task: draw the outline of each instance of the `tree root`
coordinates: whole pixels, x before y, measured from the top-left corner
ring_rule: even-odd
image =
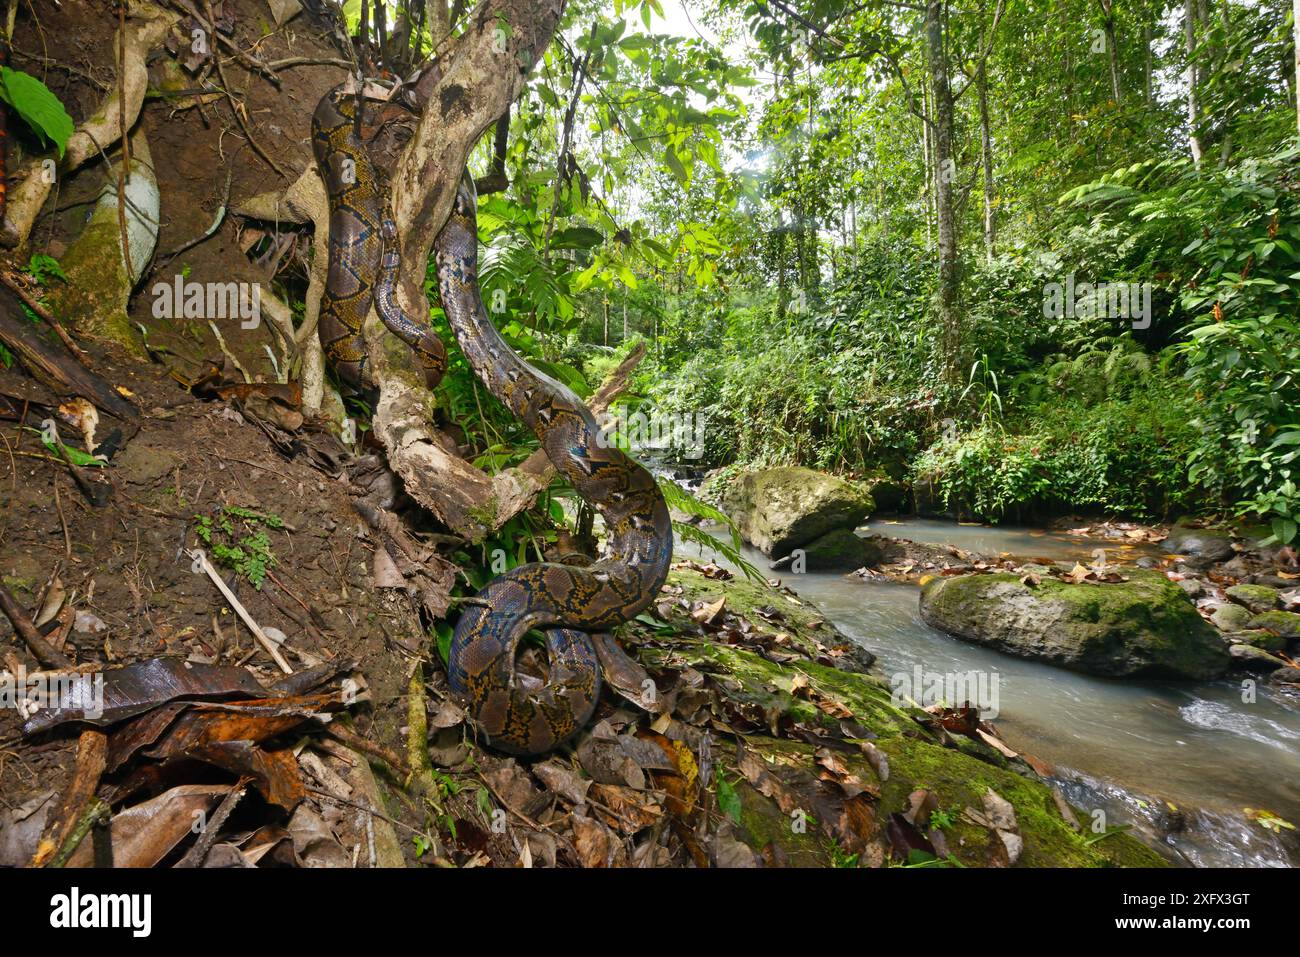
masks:
[[[96,112],[74,131],[67,144],[63,159],[58,163],[57,175],[65,177],[123,137],[122,116],[128,131],[138,118],[148,84],[146,57],[176,21],[178,16],[143,0],[134,0],[129,5],[125,26],[123,75]],[[35,158],[18,176],[18,183],[9,193],[5,220],[0,229],[0,244],[11,247],[24,245],[55,183],[46,158]]]

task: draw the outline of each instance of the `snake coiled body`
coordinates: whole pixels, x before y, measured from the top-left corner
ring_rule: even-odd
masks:
[[[324,95],[312,117],[312,144],[318,168],[326,187],[330,208],[328,273],[319,316],[320,338],[326,357],[340,376],[353,386],[365,386],[365,366],[368,359],[362,329],[372,303],[384,324],[415,351],[430,385],[437,384],[446,368],[446,348],[427,326],[404,314],[394,295],[400,264],[396,229],[390,217],[373,166],[357,135],[356,99],[340,85]]]
[[[472,180],[466,174],[459,185],[451,215],[434,244],[436,269],[443,310],[471,367],[491,391],[532,429],[555,467],[602,516],[607,533],[605,558],[585,567],[543,562],[519,566],[490,581],[464,610],[455,627],[449,654],[449,682],[493,747],[517,754],[541,754],[557,746],[589,721],[599,698],[602,668],[621,670],[631,663],[606,632],[648,608],[665,581],[672,557],[673,537],[667,506],[653,476],[627,454],[605,441],[589,409],[569,388],[533,368],[505,342],[487,315],[478,287],[476,201]],[[314,143],[331,198],[330,283],[321,315],[322,337],[329,359],[361,375],[366,353],[359,332],[371,294],[388,326],[399,332],[404,316],[384,316],[380,300],[390,292],[398,269],[398,256],[370,166],[352,129],[354,116],[333,90],[319,106],[313,119]],[[533,628],[545,632],[549,656],[549,677],[541,688],[527,691],[515,678],[515,656],[520,640]],[[346,160],[357,170],[356,184],[336,178],[334,166]]]
[[[533,430],[554,466],[601,515],[606,527],[606,557],[586,567],[543,562],[520,566],[490,581],[459,618],[450,647],[449,684],[466,699],[482,731],[497,748],[529,755],[549,751],[586,723],[595,707],[601,685],[596,642],[606,656],[622,654],[602,632],[637,615],[653,601],[666,579],[672,555],[672,528],[664,498],[651,474],[627,454],[604,440],[589,409],[569,388],[533,368],[504,341],[484,309],[477,281],[476,201],[472,180],[463,176],[451,215],[435,242],[437,276],[444,310],[470,366],[496,396]],[[550,659],[549,680],[539,691],[527,693],[515,681],[515,653],[521,638],[532,628],[545,631]]]

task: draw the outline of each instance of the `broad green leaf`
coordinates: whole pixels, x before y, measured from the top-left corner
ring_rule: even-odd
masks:
[[[0,68],[0,95],[41,139],[55,146],[61,158],[64,154],[67,143],[74,130],[74,124],[59,98],[38,79],[26,73],[5,66]]]

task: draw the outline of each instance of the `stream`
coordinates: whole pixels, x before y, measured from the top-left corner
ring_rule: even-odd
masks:
[[[997,728],[1009,746],[1054,764],[1056,782],[1075,806],[1106,811],[1107,825],[1133,824],[1133,833],[1176,863],[1194,866],[1293,866],[1300,862],[1300,844],[1293,830],[1279,837],[1245,817],[1245,808],[1265,809],[1291,823],[1300,823],[1300,709],[1280,702],[1279,697],[1260,682],[1255,703],[1243,704],[1240,675],[1205,684],[1101,679],[1011,656],[955,639],[925,624],[919,616],[916,586],[866,581],[836,572],[767,572],[767,557],[746,545],[745,558],[817,604],[844,634],[878,656],[877,669],[887,678],[919,668],[931,673],[986,672],[997,677]],[[1108,542],[1040,530],[959,525],[938,520],[873,521],[867,528],[874,533],[926,542],[942,542],[990,555],[1007,555],[1018,559],[1089,560],[1098,546],[1113,551]],[[678,548],[683,555],[726,563],[685,543]],[[1181,812],[1182,825],[1169,834],[1170,803]],[[1137,546],[1115,554],[1135,559],[1153,546]]]

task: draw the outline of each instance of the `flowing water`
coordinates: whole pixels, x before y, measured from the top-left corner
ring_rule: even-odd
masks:
[[[1075,806],[1106,811],[1106,824],[1132,823],[1134,832],[1177,862],[1202,866],[1290,866],[1300,862],[1300,845],[1293,831],[1278,837],[1246,818],[1245,808],[1264,809],[1300,827],[1300,711],[1260,684],[1254,703],[1244,703],[1240,676],[1206,684],[1101,679],[1007,655],[953,638],[925,624],[919,616],[916,586],[871,582],[838,573],[769,573],[816,603],[843,633],[875,654],[884,676],[911,675],[918,666],[925,673],[983,672],[997,680],[997,728],[1010,746],[1056,765],[1058,781]],[[1057,560],[1088,559],[1099,546],[1115,552],[1107,542],[1036,530],[963,526],[936,521],[872,522],[871,532],[919,541],[944,542],[986,554]],[[1176,833],[1168,834],[1169,805],[1174,805],[1187,821]],[[744,556],[763,570],[767,558],[747,546]],[[682,544],[679,551],[698,558],[699,548]],[[1121,553],[1134,557],[1145,550],[1141,545]]]

